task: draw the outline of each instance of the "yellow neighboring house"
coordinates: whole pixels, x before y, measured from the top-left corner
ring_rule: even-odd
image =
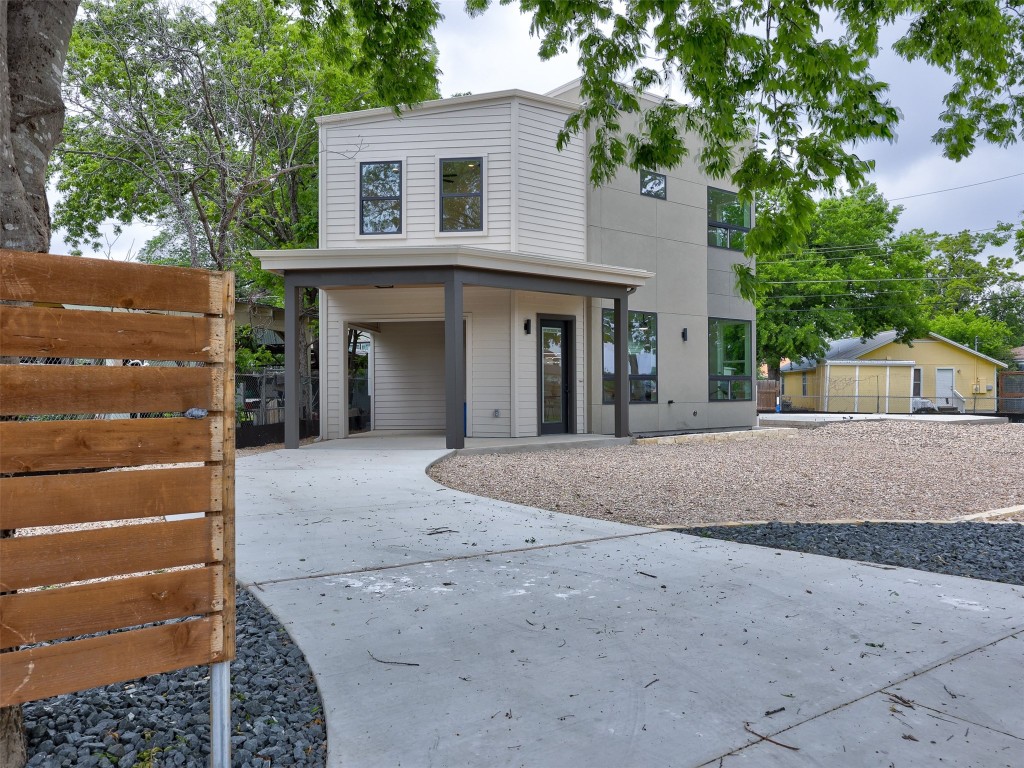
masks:
[[[896,343],[896,331],[885,331],[863,342],[858,338],[846,338],[833,343],[823,359],[786,363],[781,369],[783,407],[801,410],[838,413],[993,412],[997,410],[998,373],[1006,364],[934,333],[909,343]]]

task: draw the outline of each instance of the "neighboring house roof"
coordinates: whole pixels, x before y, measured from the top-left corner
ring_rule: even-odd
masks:
[[[858,337],[850,337],[832,342],[822,361],[850,361],[859,359],[865,355],[895,341],[898,335],[895,330],[882,332],[871,338],[863,341]],[[935,333],[929,333],[927,338],[941,341],[999,366],[1008,367],[1004,362],[997,360],[947,338]],[[814,370],[817,366],[819,361],[803,359],[781,366],[782,373]]]

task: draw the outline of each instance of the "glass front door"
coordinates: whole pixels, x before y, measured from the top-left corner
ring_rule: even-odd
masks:
[[[540,420],[540,434],[568,433],[570,429],[570,417],[574,394],[572,386],[572,321],[539,318]]]

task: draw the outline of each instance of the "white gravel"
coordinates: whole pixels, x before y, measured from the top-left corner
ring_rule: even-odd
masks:
[[[887,421],[838,423],[802,431],[791,439],[632,446],[543,452],[455,456],[435,466],[429,473],[439,483],[478,495],[578,515],[644,525],[691,525],[756,520],[776,521],[891,520],[950,520],[974,513],[1024,504],[1024,424],[966,425]]]

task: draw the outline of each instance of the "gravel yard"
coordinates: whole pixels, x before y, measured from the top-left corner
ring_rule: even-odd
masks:
[[[639,445],[569,451],[454,456],[436,465],[429,473],[439,483],[475,494],[566,513],[643,525],[697,525],[749,520],[821,522],[836,520],[951,520],[967,515],[1024,504],[1024,424],[964,425],[901,421],[837,423],[802,431],[791,439],[709,442],[669,445]]]

